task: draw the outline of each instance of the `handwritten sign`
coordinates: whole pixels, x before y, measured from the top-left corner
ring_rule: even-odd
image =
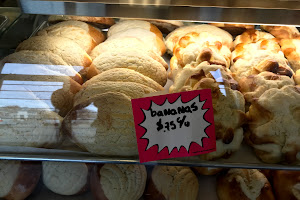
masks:
[[[211,93],[211,89],[206,89],[202,90],[199,90],[149,97],[132,100],[132,105],[136,132],[140,163],[145,162],[169,158],[193,156],[206,153],[212,152],[216,150],[216,141],[215,134],[213,113]]]

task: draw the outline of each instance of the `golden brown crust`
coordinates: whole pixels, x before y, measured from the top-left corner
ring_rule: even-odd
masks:
[[[244,33],[236,37],[234,42],[234,46],[236,46],[241,43],[254,43],[260,41],[258,40],[267,39],[271,39],[275,37],[270,34],[265,32],[264,32],[253,29],[251,29],[244,32]]]
[[[159,38],[163,40],[163,36],[161,32],[155,25],[151,24],[150,25],[150,31],[157,35]]]
[[[300,34],[297,28],[293,26],[273,26],[261,25],[261,28],[266,31],[270,33],[277,38],[282,39],[291,39],[299,36]]]
[[[285,55],[294,71],[296,71],[300,69],[300,40],[298,39],[282,39],[280,42],[281,48],[284,54]]]
[[[8,195],[4,197],[4,199],[9,200],[22,200],[26,198],[32,193],[36,186],[39,181],[42,170],[41,164],[38,162],[24,162],[22,161],[18,172],[18,176],[15,181]]]
[[[300,183],[300,171],[289,171],[281,170],[277,170],[273,172],[273,185],[276,197],[279,200],[299,200],[299,195],[298,197],[294,195],[300,194],[299,191],[299,186],[297,187],[296,185]]]

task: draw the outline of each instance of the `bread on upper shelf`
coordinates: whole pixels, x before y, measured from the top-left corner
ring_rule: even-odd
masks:
[[[260,27],[264,30],[268,32],[274,36],[275,37],[281,39],[291,39],[300,36],[300,34],[298,30],[295,26],[275,26],[261,25]]]

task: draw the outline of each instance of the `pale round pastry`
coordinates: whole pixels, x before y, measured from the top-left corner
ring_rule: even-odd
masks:
[[[281,48],[285,56],[288,60],[291,66],[294,71],[300,70],[300,39],[282,39],[280,42]]]
[[[24,50],[41,51],[49,51],[61,57],[68,65],[88,67],[91,63],[92,61],[88,54],[76,43],[71,40],[70,39],[56,36],[35,36],[26,40],[19,44],[16,50],[17,52],[20,51]]]
[[[246,101],[251,103],[252,102],[256,99],[260,97],[264,92],[272,88],[277,88],[279,89],[287,85],[295,85],[295,83],[293,79],[287,76],[282,76],[275,74],[271,72],[263,72],[257,75],[251,75],[247,77],[245,77],[239,80],[239,89],[243,94],[245,98]]]
[[[8,160],[0,160],[0,175],[1,179],[0,186],[0,198],[8,200],[22,200],[27,198],[34,190],[39,181],[41,173],[41,166],[39,162],[28,162]]]
[[[147,52],[140,51],[133,49],[128,49],[125,51],[120,49],[115,51],[108,51],[103,53],[96,58],[91,65],[88,73],[88,77],[90,78],[98,74],[111,69],[116,68],[126,68],[134,70],[152,79],[158,83],[163,86],[167,83],[167,73],[165,67],[160,63],[148,55]]]
[[[300,172],[298,171],[278,170],[277,170],[272,173],[272,181],[274,189],[274,192],[277,199],[283,199],[296,200],[300,199]]]
[[[57,36],[66,38],[70,39],[75,42],[83,49],[88,53],[90,53],[93,48],[105,40],[105,37],[101,30],[97,29],[86,23],[78,21],[65,21],[48,27],[43,29],[37,33],[37,35],[42,36]]]
[[[190,26],[184,26],[177,29],[172,32],[166,37],[166,41],[165,41],[168,51],[168,53],[172,54],[175,46],[180,39],[187,34],[191,32],[201,33],[202,32],[207,32],[212,34],[218,37],[222,38],[222,39],[221,43],[229,48],[233,47],[232,46],[232,42],[233,40],[231,35],[227,32],[217,27],[210,25],[192,25]]]
[[[260,40],[255,43],[240,43],[232,53],[232,65],[230,69],[234,74],[234,78],[237,80],[254,74],[258,74],[264,71],[268,71],[277,74],[292,77],[294,73],[292,69],[289,67],[288,62],[284,56],[283,52],[281,51],[278,43],[274,40]]]
[[[109,37],[115,34],[126,31],[129,29],[133,29],[138,28],[144,29],[153,33],[156,35],[161,39],[163,39],[162,33],[160,31],[157,27],[150,23],[146,21],[140,20],[121,20],[121,21],[117,23],[111,27],[110,28],[107,34],[108,36]]]
[[[295,26],[275,26],[261,25],[260,27],[264,30],[268,32],[274,36],[275,37],[281,39],[291,39],[299,36],[300,34],[298,30]]]
[[[255,43],[261,40],[266,40],[273,39],[274,37],[274,36],[268,33],[260,31],[253,29],[252,30],[248,30],[246,31],[242,34],[236,37],[233,43],[235,48],[238,44],[243,43],[247,43],[245,44],[251,43]]]
[[[144,195],[145,199],[177,200],[185,199],[196,200],[198,195],[199,185],[197,177],[189,167],[173,166],[155,166],[151,174],[151,177]]]
[[[48,19],[49,22],[55,22],[66,21],[73,20],[87,22],[91,23],[98,24],[104,27],[109,27],[116,23],[115,22],[113,18],[105,17],[96,17],[80,16],[62,15],[51,15]]]
[[[89,171],[88,166],[84,163],[61,162],[52,162],[45,161],[42,162],[43,178],[43,182],[46,187],[53,192],[62,195],[74,195],[79,194],[84,192],[88,189],[89,181]]]
[[[219,176],[217,180],[217,193],[219,200],[267,200],[265,199],[271,200],[275,200],[271,185],[266,177],[262,173],[255,169],[230,169],[227,173]]]
[[[300,140],[300,107],[299,103],[300,99],[300,87],[287,85],[279,89],[275,88],[270,89],[265,92],[255,101],[253,101],[247,114],[248,124],[248,129],[245,136],[247,141],[254,149],[257,156],[263,161],[269,163],[277,163],[281,161],[294,162],[299,162],[299,155],[300,145],[298,141]]]
[[[97,82],[102,81],[125,82],[133,82],[141,84],[149,87],[157,91],[161,91],[165,89],[164,88],[152,79],[140,73],[130,69],[122,68],[116,68],[108,70],[107,70],[85,82],[82,87],[84,88],[88,87],[93,84],[97,84]]]
[[[111,200],[127,199],[130,200],[138,200],[142,197],[145,187],[147,178],[147,174],[146,169],[144,165],[135,165],[117,164],[119,165],[111,164],[105,164],[101,166],[94,167],[93,172],[91,176],[91,189],[95,199],[98,200],[104,200],[102,199]]]
[[[113,156],[134,156],[138,155],[135,130],[132,112],[131,99],[129,96],[119,92],[111,92],[110,88],[106,88],[108,92],[104,93],[100,92],[88,101],[78,105],[72,110],[68,114],[64,119],[62,128],[64,132],[68,134],[75,143],[84,150],[88,151],[95,154]],[[111,84],[108,83],[105,87]],[[126,85],[122,86],[126,88]]]
[[[133,49],[140,51],[145,52],[151,57],[160,63],[167,69],[168,69],[168,65],[165,61],[160,55],[155,52],[147,45],[141,40],[137,38],[131,37],[126,37],[124,38],[116,39],[108,41],[105,42],[100,44],[93,49],[90,55],[93,60],[100,55],[105,52],[110,52],[124,50],[122,51]]]
[[[70,66],[59,56],[49,51],[39,51],[21,50],[23,51],[16,52],[7,56],[1,61],[1,65],[3,65],[6,63],[12,63],[33,64],[37,64],[46,65],[48,66],[44,66],[44,68],[52,71],[56,71],[71,77],[74,80],[80,84],[84,83],[83,82],[81,75],[77,72]]]
[[[115,34],[110,36],[107,40],[108,41],[116,39],[131,37],[137,38],[144,42],[145,45],[149,46],[149,48],[160,55],[162,55],[165,53],[166,49],[163,39],[162,39],[159,37],[154,33],[144,29],[140,28],[132,28],[121,32],[119,32]]]

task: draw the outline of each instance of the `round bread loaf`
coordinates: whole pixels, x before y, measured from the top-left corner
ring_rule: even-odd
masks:
[[[107,88],[108,93],[102,93],[105,91],[96,92],[94,98],[90,98],[90,100],[76,106],[68,114],[64,119],[62,128],[65,133],[67,133],[76,144],[83,149],[96,154],[114,156],[112,155],[123,156],[134,156],[138,154],[135,131],[131,103],[131,98],[122,93],[116,92],[112,92],[107,87],[111,83],[103,82],[108,84],[103,88]]]
[[[274,192],[277,199],[279,200],[283,199],[296,200],[300,199],[300,172],[298,171],[289,171],[281,170],[277,170],[273,172],[273,177],[272,175],[273,182]]]
[[[272,88],[277,88],[279,89],[286,85],[295,85],[295,83],[293,79],[287,76],[282,76],[275,74],[271,72],[263,72],[257,75],[251,75],[247,77],[245,77],[239,80],[239,89],[243,94],[245,98],[246,101],[250,103],[261,96],[264,92]]]
[[[299,162],[299,158],[300,144],[299,145],[300,137],[300,104],[299,106],[300,98],[300,89],[299,87],[287,85],[280,89],[274,88],[270,89],[265,92],[255,101],[253,101],[247,114],[248,122],[248,129],[245,135],[248,143],[253,147],[257,156],[263,161],[269,163],[276,163],[284,160],[288,162]]]
[[[271,185],[267,179],[262,173],[255,169],[230,169],[227,173],[219,176],[217,180],[217,192],[219,200],[275,200]]]
[[[1,178],[0,187],[0,198],[8,200],[23,200],[27,198],[33,191],[38,183],[41,173],[41,167],[40,163],[36,162],[27,162],[7,160],[0,160],[0,174]]]
[[[92,61],[88,54],[76,43],[70,39],[56,36],[36,36],[28,39],[19,44],[16,50],[17,52],[20,51],[24,50],[41,51],[49,51],[61,57],[68,65],[88,67],[91,63]]]
[[[201,33],[202,32],[207,32],[212,34],[218,37],[222,38],[222,39],[221,43],[229,48],[233,47],[232,46],[232,42],[233,40],[231,35],[227,32],[221,29],[214,26],[208,25],[193,25],[189,26],[184,26],[177,29],[172,32],[166,37],[166,41],[165,41],[168,51],[168,53],[172,54],[175,46],[180,39],[187,34],[191,32]]]
[[[71,77],[72,79],[80,84],[84,83],[83,82],[81,75],[78,73],[70,66],[59,56],[49,51],[36,51],[24,50],[22,51],[16,52],[5,57],[1,62],[2,65],[6,63],[13,63],[32,64],[36,64],[47,65],[49,66],[44,66],[45,69],[53,71],[59,72],[66,75]]]
[[[241,43],[247,43],[245,44],[251,43],[255,43],[261,40],[267,40],[275,38],[271,34],[264,32],[253,29],[251,29],[244,32],[244,33],[236,37],[233,43],[234,43],[234,47]]]
[[[198,195],[199,185],[197,177],[189,167],[169,166],[155,166],[152,172],[151,177],[144,195],[145,199],[175,200],[188,199],[192,200],[196,200]]]
[[[167,69],[168,69],[168,65],[165,61],[160,55],[155,52],[146,44],[141,40],[137,38],[131,37],[126,37],[124,38],[116,39],[108,41],[105,42],[100,44],[93,49],[90,55],[93,60],[100,55],[105,52],[111,52],[118,51],[126,49],[131,50],[129,49],[134,49],[141,52],[147,52],[148,55],[160,63]]]
[[[48,189],[55,193],[62,195],[74,195],[82,193],[87,191],[89,183],[89,170],[88,166],[84,163],[59,162],[48,162],[44,161],[42,164],[43,176],[43,182]]]
[[[122,68],[116,68],[105,71],[97,76],[95,76],[86,82],[83,86],[84,89],[89,86],[94,84],[98,84],[96,83],[102,81],[124,82],[133,82],[141,84],[151,88],[157,91],[161,91],[165,89],[164,88],[156,82],[150,78],[140,73],[130,69]]]
[[[138,28],[144,29],[153,33],[158,37],[161,39],[163,39],[163,35],[162,34],[158,28],[152,24],[146,21],[140,20],[121,20],[121,21],[112,26],[109,30],[107,34],[108,36],[109,37],[115,34],[126,31],[129,29],[133,29]]]
[[[113,18],[103,17],[96,17],[80,16],[62,15],[51,15],[48,19],[49,22],[56,22],[73,20],[87,22],[93,23],[101,25],[102,28],[107,27],[108,27],[112,26],[115,22]]]
[[[167,83],[167,73],[165,67],[160,63],[151,57],[145,52],[133,49],[128,49],[125,51],[120,49],[115,51],[108,51],[103,53],[96,58],[91,65],[88,73],[88,77],[92,77],[98,74],[111,69],[116,68],[126,68],[134,70],[152,79],[158,83],[163,86]]]
[[[137,38],[144,42],[145,45],[149,46],[149,49],[153,49],[152,50],[160,55],[162,55],[165,53],[166,49],[163,39],[162,39],[159,37],[154,33],[144,29],[140,28],[132,28],[121,32],[119,32],[115,34],[110,36],[107,40],[108,41],[116,39],[131,37]]]
[[[295,26],[273,26],[261,25],[260,27],[264,30],[270,33],[275,37],[281,39],[292,39],[299,36],[300,34],[298,30]]]
[[[198,173],[202,175],[215,175],[217,174],[223,170],[223,168],[219,168],[205,167],[193,167],[192,169]]]
[[[83,22],[77,21],[65,21],[48,27],[38,32],[37,35],[42,36],[57,36],[66,38],[70,39],[75,42],[83,49],[88,53],[90,53],[93,48],[105,40],[105,37],[101,30],[95,28]]]
[[[145,187],[146,183],[147,175],[146,169],[144,165],[126,165],[120,164],[116,165],[112,164],[105,164],[102,166],[98,166],[94,167],[91,177],[91,189],[93,193],[96,200],[117,200],[122,199],[139,200],[143,194]]]

